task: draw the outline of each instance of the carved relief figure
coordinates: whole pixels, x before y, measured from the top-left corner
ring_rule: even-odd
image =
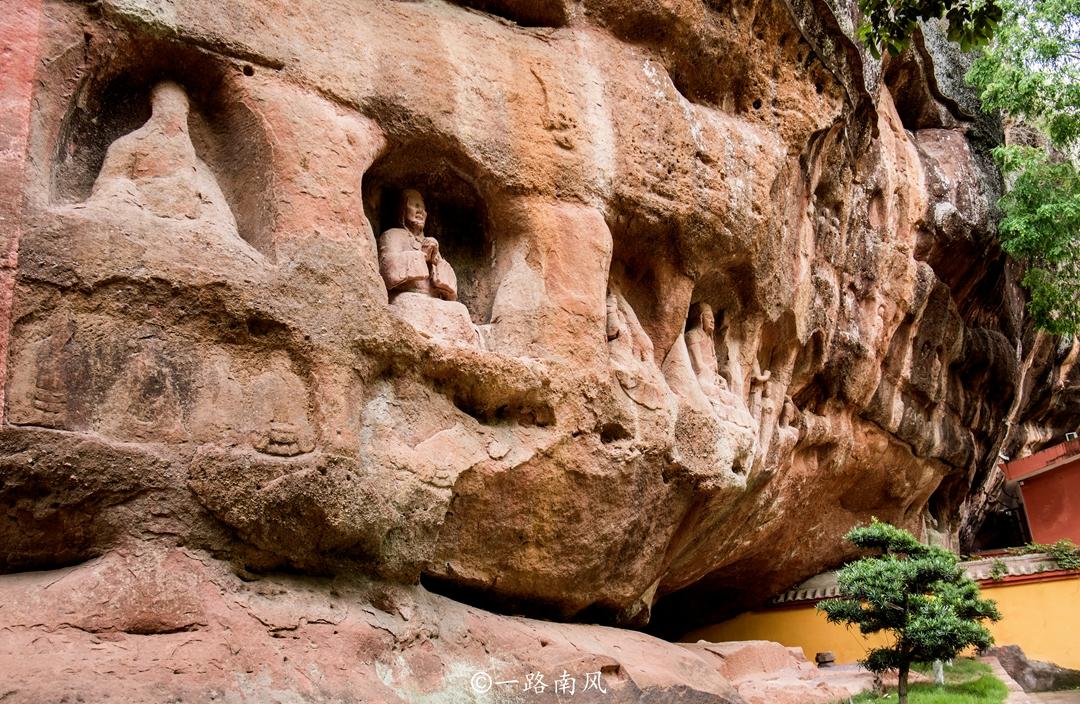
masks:
[[[763,417],[762,413],[763,397],[767,392],[765,387],[771,376],[771,371],[767,370],[761,371],[757,358],[755,355],[753,369],[751,377],[751,390],[750,395],[749,410],[751,414],[756,421],[761,421]]]
[[[424,235],[427,214],[425,204],[420,193],[409,188],[403,192],[400,213],[400,227],[391,228],[382,233],[378,242],[380,270],[392,301],[401,292],[414,292],[450,301],[457,301],[457,285],[456,276],[450,264],[441,257],[437,240]]]
[[[189,103],[185,90],[173,81],[158,83],[151,91],[152,114],[149,120],[140,128],[118,139],[109,147],[100,173],[92,190],[90,202],[128,203],[162,218],[199,220],[207,219],[236,231],[235,219],[210,169],[197,155],[188,131]]]
[[[680,399],[680,422],[685,413],[686,428],[698,428],[687,436],[680,452],[684,459],[694,464],[702,475],[730,477],[731,473],[744,474],[752,466],[757,446],[758,429],[750,415],[741,396],[730,389],[729,381],[720,372],[716,349],[715,319],[711,305],[697,302],[689,309],[685,332],[676,338],[664,361],[663,370],[667,382]]]
[[[697,303],[691,306],[689,317],[689,326],[685,334],[685,340],[691,363],[701,389],[710,400],[720,400],[723,394],[729,391],[727,381],[719,373],[714,337],[715,331],[715,321],[714,312],[708,303]]]
[[[177,387],[160,340],[149,338],[128,343],[132,355],[118,381],[109,392],[102,413],[109,431],[124,439],[151,441],[183,440],[187,434],[182,424],[182,411]]]
[[[438,241],[423,234],[428,214],[421,194],[417,190],[408,189],[403,192],[399,216],[401,225],[384,231],[378,239],[379,267],[388,292],[390,304],[397,314],[422,333],[441,342],[480,348],[481,342],[479,331],[473,323],[466,307],[457,301],[457,281],[452,266],[440,255]]]
[[[302,381],[292,372],[267,372],[256,378],[252,383],[251,398],[254,426],[251,436],[252,446],[260,452],[276,456],[289,457],[312,452],[315,446],[315,432],[308,419],[306,403],[307,393]]]
[[[88,360],[79,342],[76,320],[65,312],[59,312],[47,320],[34,323],[32,331],[22,331],[24,338],[36,338],[28,344],[15,347],[9,354],[10,375],[5,396],[9,423],[16,425],[28,425],[61,430],[82,430],[85,425],[85,387],[89,380]]]
[[[798,417],[800,412],[789,395],[785,398],[779,419],[778,432],[778,452],[780,457],[785,457],[798,441],[800,434]]]
[[[234,366],[234,360],[221,349],[211,348],[200,352],[200,368],[197,375],[196,397],[191,411],[188,415],[188,426],[195,442],[235,446],[241,442],[241,437],[248,429],[244,422],[252,404],[244,397],[243,376]]]
[[[665,384],[655,362],[653,343],[642,327],[633,310],[625,299],[619,293],[609,292],[606,301],[606,324],[610,363],[621,386],[629,397],[641,405],[653,410],[661,408],[665,404],[666,394]]]
[[[745,421],[746,406],[730,388],[727,379],[720,374],[715,348],[715,317],[711,306],[706,303],[697,303],[691,306],[688,321],[688,328],[684,337],[691,364],[701,390],[721,417],[732,418],[738,416]]]
[[[764,471],[772,471],[782,462],[788,459],[800,438],[799,417],[799,411],[790,397],[786,395],[780,410],[775,428],[770,423],[767,427],[763,424],[759,455]]]
[[[31,402],[38,416],[35,424],[52,428],[64,428],[66,424],[67,410],[67,395],[63,364],[65,347],[72,337],[72,330],[63,330],[53,335],[44,342],[37,351],[36,360],[37,369]]]
[[[778,410],[782,412],[784,408],[777,409],[777,403],[774,397],[778,394],[779,386],[762,382],[764,389],[759,408],[759,415],[754,418],[760,424],[758,445],[761,457],[767,457],[776,429],[773,424],[773,418],[777,416]]]

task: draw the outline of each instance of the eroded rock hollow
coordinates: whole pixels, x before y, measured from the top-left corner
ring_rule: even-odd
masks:
[[[109,647],[150,634],[241,633],[234,610],[251,610],[258,631],[332,644],[334,637],[302,635],[349,619],[325,613],[351,593],[353,653],[316,661],[358,673],[308,675],[288,664],[209,676],[207,652],[186,661],[205,679],[160,681],[161,692],[293,691],[328,699],[358,685],[378,702],[436,690],[498,641],[498,627],[465,628],[461,609],[428,590],[493,611],[677,632],[755,604],[849,555],[841,534],[875,515],[957,548],[963,519],[975,526],[997,457],[1050,439],[1078,415],[1076,347],[1035,334],[1024,317],[1018,270],[995,246],[993,206],[1002,184],[985,151],[1003,137],[959,83],[963,63],[929,27],[908,54],[875,63],[850,40],[851,9],[806,1],[647,0],[271,2],[17,0],[0,22],[4,43],[0,231],[4,238],[4,423],[0,433],[0,572],[51,571],[81,597],[49,603],[30,574],[0,577],[0,589],[41,600],[37,612],[0,610],[0,624],[22,630],[5,648],[21,692],[54,692],[79,681],[18,663],[36,627],[78,651],[94,633],[116,633]],[[633,665],[576,642],[583,668],[621,676]],[[703,701],[738,701],[721,680],[696,691]],[[523,663],[532,635],[503,643]],[[634,698],[672,693],[633,680]],[[415,658],[407,685],[393,658]]]

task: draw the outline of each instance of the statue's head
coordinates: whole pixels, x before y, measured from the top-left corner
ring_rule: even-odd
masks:
[[[159,119],[163,118],[181,120],[186,124],[189,108],[189,102],[186,92],[178,83],[171,81],[163,81],[154,86],[151,93],[152,112],[155,118]]]
[[[406,189],[401,195],[400,220],[402,227],[417,235],[422,234],[426,221],[426,208],[422,197],[418,190]]]
[[[691,328],[699,327],[709,335],[713,334],[715,327],[715,320],[713,311],[709,303],[699,302],[692,305],[689,314],[689,323]]]
[[[796,418],[797,408],[790,397],[785,397],[780,419],[781,425],[792,425]]]

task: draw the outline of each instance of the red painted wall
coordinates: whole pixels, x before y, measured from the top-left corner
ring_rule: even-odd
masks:
[[[1080,456],[1068,463],[1033,477],[1022,480],[1020,485],[1033,542],[1052,543],[1060,539],[1067,538],[1080,545]]]

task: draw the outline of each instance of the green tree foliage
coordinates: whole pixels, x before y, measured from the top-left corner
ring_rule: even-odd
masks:
[[[875,57],[879,58],[884,50],[897,55],[907,47],[918,22],[943,17],[948,21],[947,38],[958,43],[965,51],[986,43],[992,35],[996,24],[1002,17],[1002,10],[995,0],[858,0],[864,20],[858,31],[859,37]]]
[[[860,548],[876,551],[876,555],[863,558],[842,568],[838,574],[839,598],[821,601],[817,608],[825,613],[829,622],[856,625],[863,635],[885,631],[893,636],[892,645],[871,650],[862,662],[870,671],[879,672],[895,668],[899,673],[899,702],[907,702],[908,676],[912,663],[951,659],[969,646],[984,648],[992,644],[992,637],[981,621],[996,621],[1001,617],[994,602],[980,598],[978,586],[959,569],[956,556],[944,549],[921,544],[908,532],[875,519],[870,525],[853,528],[845,537]]]
[[[982,90],[983,105],[1024,119],[1043,129],[1054,144],[1063,147],[1074,144],[1080,137],[1080,9],[1080,0],[1001,0],[1005,14],[994,32],[994,39],[976,60],[967,78]]]
[[[1004,0],[1004,16],[990,45],[975,62],[967,79],[980,90],[984,108],[999,110],[1043,131],[1057,153],[1030,146],[1014,145],[994,149],[994,155],[1009,180],[1011,188],[999,203],[1003,213],[1000,232],[1003,249],[1028,264],[1023,283],[1030,293],[1029,310],[1038,326],[1052,333],[1076,336],[1080,331],[1080,173],[1075,162],[1080,151],[1080,0]]]

